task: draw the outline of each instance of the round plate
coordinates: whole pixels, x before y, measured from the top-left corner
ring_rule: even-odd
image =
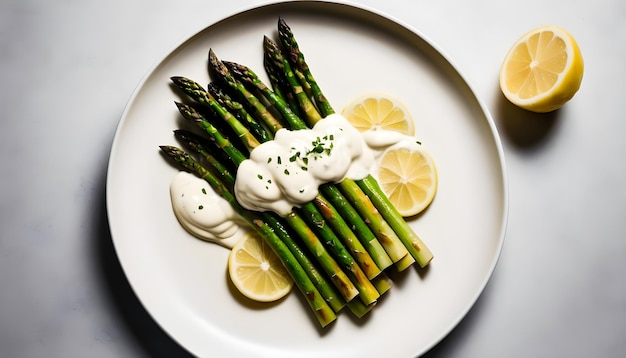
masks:
[[[507,217],[507,195],[503,153],[495,127],[489,113],[460,74],[440,50],[417,31],[377,11],[352,5],[312,1],[295,1],[260,6],[233,15],[204,29],[184,42],[160,62],[139,85],[124,113],[115,136],[108,169],[107,202],[111,233],[122,267],[141,302],[163,329],[193,354],[198,356],[259,357],[410,357],[422,354],[448,334],[465,315],[481,293],[495,266],[501,250]],[[340,313],[337,322],[321,330],[297,293],[274,305],[255,305],[239,299],[226,274],[228,251],[222,247],[195,239],[181,228],[172,211],[169,195],[169,184],[177,171],[159,152],[158,145],[177,144],[171,131],[182,126],[181,118],[173,102],[181,99],[168,80],[172,76],[186,76],[202,84],[208,83],[207,54],[212,48],[219,58],[248,65],[262,76],[262,40],[264,35],[276,38],[278,16],[284,18],[293,30],[317,80],[338,112],[353,99],[366,92],[385,92],[400,99],[410,108],[415,120],[416,136],[430,151],[438,164],[439,186],[436,198],[428,209],[410,223],[436,256],[427,270],[410,269],[393,277],[395,284],[365,319],[357,320],[348,312]]]

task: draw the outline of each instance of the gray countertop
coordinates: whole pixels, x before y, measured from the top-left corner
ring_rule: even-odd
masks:
[[[425,34],[453,60],[492,113],[504,147],[509,183],[509,221],[502,254],[491,280],[469,315],[426,357],[618,357],[626,350],[626,166],[621,155],[626,154],[624,102],[626,90],[626,3],[607,0],[454,1],[366,0],[357,2],[388,14]],[[217,20],[261,2],[249,0],[210,1],[74,1],[8,0],[0,3],[0,59],[1,87],[0,156],[3,180],[0,192],[0,357],[184,357],[188,354],[159,327],[136,298],[118,261],[108,227],[105,198],[107,163],[115,130],[128,99],[146,72],[182,40]],[[513,41],[532,27],[553,23],[568,29],[579,42],[585,61],[585,75],[580,91],[563,109],[539,116],[512,107],[500,94],[496,80],[501,60]]]

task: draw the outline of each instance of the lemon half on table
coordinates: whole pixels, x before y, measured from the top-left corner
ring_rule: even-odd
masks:
[[[505,56],[500,71],[500,87],[505,97],[516,106],[535,112],[543,113],[553,111],[561,107],[573,97],[579,89],[583,77],[584,67],[582,55],[579,47],[572,35],[562,28],[557,26],[541,26],[530,31],[517,40]]]

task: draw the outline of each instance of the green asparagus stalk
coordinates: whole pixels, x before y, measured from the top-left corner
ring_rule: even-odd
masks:
[[[388,197],[383,193],[376,180],[371,175],[361,180],[357,181],[357,183],[364,193],[368,196],[383,215],[385,219],[391,226],[403,242],[411,255],[417,262],[420,267],[424,268],[431,262],[434,256],[430,250],[410,226],[390,201]]]
[[[308,86],[311,90],[311,96],[313,99],[320,112],[324,117],[331,113],[335,112],[318,85],[308,65],[302,52],[300,51],[299,46],[292,31],[283,18],[279,18],[278,23],[278,30],[279,38],[287,54],[290,63],[303,74],[301,81],[307,84],[302,86]]]
[[[326,197],[333,198],[332,202],[334,203],[336,209],[344,220],[350,227],[374,261],[381,270],[385,270],[394,263],[381,243],[373,232],[354,207],[335,185],[325,184],[319,187],[321,192]],[[343,230],[343,228],[337,228],[337,230]]]
[[[179,149],[171,146],[161,146],[162,151],[172,160],[186,169],[194,173],[201,178],[205,179],[217,193],[230,203],[234,210],[254,228],[266,241],[280,259],[293,279],[296,286],[300,291],[314,314],[320,325],[324,327],[336,320],[336,314],[323,298],[303,268],[293,254],[281,240],[278,236],[273,228],[261,214],[247,210],[240,206],[236,199],[217,177],[203,167],[186,153]]]
[[[372,201],[387,223],[391,226],[410,253],[422,268],[428,265],[433,258],[433,254],[390,202],[388,198],[382,191],[374,178],[371,175],[361,180],[357,181],[358,185],[367,195]],[[292,66],[297,68],[303,72],[307,81],[310,85],[320,116],[325,117],[335,112],[315,80],[306,61],[300,49],[292,31],[283,18],[278,19],[278,31],[281,42],[289,54]],[[319,120],[317,116],[312,116],[309,123],[312,125]]]
[[[335,312],[339,312],[344,307],[345,303],[341,296],[336,290],[333,285],[329,283],[323,275],[295,241],[287,229],[282,223],[281,219],[274,213],[268,212],[261,214],[283,242],[289,249],[303,267],[314,284],[320,293]],[[184,147],[201,156],[230,192],[234,197],[234,189],[235,177],[225,165],[211,153],[211,149],[207,147],[207,141],[192,132],[184,130],[176,130],[174,133],[176,138],[182,143]],[[379,287],[375,286],[380,291]]]
[[[201,86],[196,82],[184,77],[175,76],[170,79],[189,96],[201,104],[209,107],[237,133],[243,145],[247,148],[254,146],[258,141],[252,133],[232,114],[225,108],[219,104],[217,100]],[[193,112],[195,122],[208,132],[207,124],[208,122],[201,113],[189,106],[181,103],[177,103],[179,110],[183,107],[189,112]],[[221,134],[219,130],[216,126],[211,125],[212,129],[210,134]],[[242,155],[235,159],[239,160],[236,165],[247,158]]]
[[[265,52],[276,68],[284,73],[284,78],[294,94],[296,99],[305,118],[309,120],[308,124],[312,127],[314,123],[318,121],[322,118],[314,104],[309,98],[306,92],[296,76],[289,61],[282,53],[278,45],[268,37],[265,35],[263,43]]]
[[[361,242],[355,233],[348,225],[329,200],[328,202],[320,195],[314,199],[314,204],[321,213],[323,217],[330,227],[341,237],[359,265],[369,280],[371,280],[383,272]],[[386,255],[382,257],[389,258]]]
[[[235,80],[223,67],[212,49],[209,49],[209,68],[210,72],[215,71],[219,78],[236,91],[256,110],[257,114],[261,117],[264,124],[269,128],[272,133],[275,133],[278,129],[282,128],[282,124],[280,122],[267,108],[263,103],[258,100],[251,92],[246,89],[244,85]]]
[[[263,62],[265,70],[270,80],[270,83],[274,92],[275,92],[277,96],[284,99],[288,104],[289,108],[299,117],[303,116],[302,115],[300,108],[294,94],[290,89],[290,87],[286,84],[286,80],[281,72],[276,70],[272,64],[272,60],[268,54],[264,52],[264,60]]]
[[[258,123],[246,109],[243,104],[232,98],[226,93],[215,83],[210,83],[207,87],[207,92],[211,94],[216,99],[219,104],[237,116],[238,119],[246,124],[255,137],[262,142],[273,139],[270,132],[263,127],[260,123]]]
[[[415,261],[395,232],[387,222],[369,198],[352,179],[345,179],[337,185],[341,191],[349,201],[362,203],[356,208],[368,224],[394,263],[397,270],[402,271],[411,266]]]
[[[260,79],[252,69],[237,63],[228,61],[221,61],[224,66],[224,71],[228,70],[228,73],[232,74],[233,79],[258,90],[282,116],[285,122],[289,125],[290,129],[295,130],[304,129],[308,128],[305,122],[294,112],[285,99],[279,96]]]
[[[382,295],[387,292],[392,288],[393,284],[393,282],[387,275],[383,273],[382,275],[377,276],[375,280],[373,280],[373,282],[375,286],[381,295]]]
[[[358,290],[350,279],[337,262],[331,255],[315,233],[301,217],[297,212],[293,211],[284,217],[284,218],[289,225],[316,258],[324,271],[331,279],[346,301],[350,301],[359,294]],[[224,138],[218,130],[198,112],[188,105],[181,103],[177,103],[179,110],[183,117],[192,121],[199,125],[216,143],[221,148],[226,152],[233,162],[237,166],[246,159],[246,156],[234,147],[227,138]],[[188,83],[189,80],[182,82],[177,79],[179,84]]]
[[[337,237],[335,233],[313,203],[307,203],[297,210],[303,213],[310,225],[315,225],[317,231],[325,241],[327,247],[333,254],[337,261],[341,263],[352,282],[359,292],[359,298],[366,304],[373,304],[381,296],[367,275],[351,254]],[[373,278],[381,272],[365,250],[359,252],[358,259],[368,257],[371,264],[364,266],[365,270],[373,271]]]
[[[361,318],[371,311],[375,304],[365,305],[362,301],[358,300],[353,300],[347,304],[350,310],[356,317]],[[381,295],[389,291],[393,285],[393,281],[384,273],[383,273],[372,280],[373,283]]]

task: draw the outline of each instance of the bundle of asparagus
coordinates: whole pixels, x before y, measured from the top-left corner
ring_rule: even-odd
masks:
[[[275,133],[282,128],[297,130],[309,128],[334,111],[315,80],[290,28],[282,18],[278,20],[279,44],[264,36],[264,68],[270,80],[269,87],[250,68],[237,63],[219,60],[213,51],[209,49],[209,71],[214,79],[206,88],[186,77],[171,77],[172,82],[188,96],[190,103],[176,102],[179,112],[204,131],[202,137],[188,130],[176,130],[175,135],[181,144],[199,159],[174,146],[161,146],[162,152],[183,168],[206,180],[269,244],[285,266],[322,327],[336,320],[336,314],[345,306],[358,317],[365,315],[392,285],[385,271],[392,267],[401,272],[416,263],[421,267],[428,265],[433,256],[409,225],[388,200],[371,175],[359,180],[345,179],[338,183],[323,184],[314,200],[294,208],[285,216],[270,212],[258,212],[244,208],[236,199],[234,189],[237,168],[257,146],[272,139]]]

